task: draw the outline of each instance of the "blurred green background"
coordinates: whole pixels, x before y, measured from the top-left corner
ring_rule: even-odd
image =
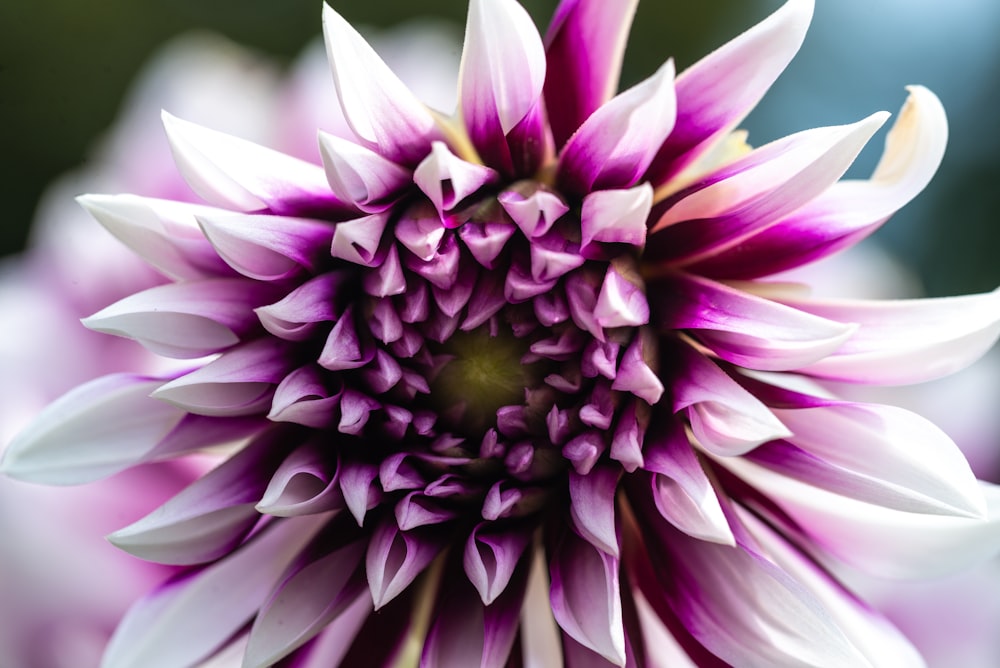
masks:
[[[941,95],[951,119],[951,143],[940,175],[926,193],[894,219],[877,238],[917,269],[931,294],[990,289],[1000,281],[998,210],[1000,203],[1000,134],[996,130],[1000,61],[994,39],[1000,26],[1000,4],[993,0],[956,0],[947,4],[922,0],[817,0],[816,18],[801,54],[748,123],[754,145],[815,125],[848,123],[879,109],[899,110],[906,84],[923,82]],[[95,138],[113,122],[124,91],[145,61],[165,39],[194,28],[213,30],[289,63],[320,31],[320,1],[311,0],[104,0],[97,3],[53,0],[44,3],[0,2],[0,148],[5,166],[0,188],[5,208],[0,234],[0,256],[22,248],[36,200],[50,179],[84,162]],[[681,69],[778,7],[780,0],[643,0],[630,41],[623,83],[632,83],[650,72],[670,55]],[[352,23],[384,27],[414,16],[432,15],[464,23],[465,3],[460,0],[338,0],[332,5]],[[540,25],[546,25],[557,0],[522,0]],[[879,134],[852,175],[866,176],[882,148]]]

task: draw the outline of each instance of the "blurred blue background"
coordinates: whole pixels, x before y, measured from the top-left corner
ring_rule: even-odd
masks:
[[[924,83],[941,97],[949,114],[951,137],[944,165],[929,189],[877,234],[877,239],[917,270],[931,295],[986,290],[1000,283],[998,212],[1000,208],[1000,134],[995,130],[1000,88],[1000,4],[995,0],[817,0],[816,16],[802,52],[747,123],[753,145],[811,126],[852,122],[880,108],[896,112],[905,97],[905,84]],[[320,32],[320,2],[313,0],[103,0],[99,3],[52,0],[44,3],[0,2],[0,148],[5,166],[0,192],[5,209],[0,234],[0,255],[21,249],[36,201],[44,186],[59,174],[84,162],[95,138],[113,122],[124,91],[141,66],[164,40],[194,28],[214,30],[288,64]],[[623,84],[645,77],[668,56],[674,56],[680,69],[777,8],[781,0],[643,0],[630,43]],[[465,3],[457,0],[341,0],[332,4],[353,23],[384,27],[422,14],[464,23]],[[874,167],[884,136],[878,135],[850,175],[863,177]],[[548,22],[557,0],[522,0],[541,26]]]

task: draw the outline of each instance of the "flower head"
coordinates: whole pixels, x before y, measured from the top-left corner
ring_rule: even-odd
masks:
[[[617,94],[617,73],[636,2],[562,1],[544,40],[516,0],[471,0],[459,78],[459,110],[451,117],[424,106],[334,9],[323,10],[327,52],[349,137],[319,133],[322,166],[164,115],[177,166],[204,205],[119,195],[81,198],[97,219],[173,282],[131,295],[85,320],[94,329],[135,339],[157,354],[192,361],[189,370],[169,376],[110,375],[71,391],[22,434],[3,463],[14,476],[59,482],[103,476],[136,464],[226,445],[222,463],[144,519],[111,535],[114,544],[142,558],[191,568],[133,607],[107,650],[106,665],[194,665],[248,628],[244,666],[266,666],[288,657],[313,664],[505,665],[512,655],[540,665],[642,665],[667,653],[703,665],[902,665],[920,661],[910,645],[829,575],[830,562],[905,576],[952,567],[998,548],[990,533],[995,488],[980,488],[955,445],[930,423],[901,409],[836,399],[813,380],[887,384],[923,381],[967,365],[993,343],[1000,328],[998,295],[893,303],[816,300],[765,277],[822,258],[863,238],[922,189],[941,160],[947,125],[936,97],[914,86],[870,181],[839,180],[887,115],[877,113],[853,125],[808,130],[751,150],[735,128],[797,51],[812,13],[812,1],[797,0],[676,77],[670,60],[646,80]]]

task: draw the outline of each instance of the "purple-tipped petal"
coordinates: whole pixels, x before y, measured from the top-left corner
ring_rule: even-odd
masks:
[[[238,545],[261,517],[254,507],[266,488],[271,475],[289,449],[280,434],[270,435],[265,434],[184,489],[144,518],[107,536],[110,542],[121,549],[144,560],[167,564],[186,565],[202,563],[222,557]]]
[[[627,190],[604,190],[588,194],[583,201],[581,216],[581,246],[585,250],[595,241],[606,243],[624,243],[641,248],[645,243],[647,231],[647,221],[652,205],[653,191],[649,184],[645,183]]]
[[[570,518],[576,531],[593,546],[616,558],[620,556],[619,538],[616,517],[616,493],[621,472],[614,467],[604,466],[597,466],[586,475],[580,475],[571,471],[569,475],[570,509]]]
[[[246,668],[265,668],[273,665],[310,640],[338,617],[350,611],[358,599],[363,599],[367,608],[371,607],[361,569],[365,546],[364,540],[357,540],[315,560],[293,569],[276,588],[255,619],[250,634],[242,665]]]
[[[231,416],[248,415],[265,411],[269,406],[275,387],[294,366],[287,356],[287,345],[267,338],[262,338],[232,348],[215,360],[189,373],[159,387],[150,396],[162,400],[193,413],[211,416]]]
[[[322,274],[302,284],[277,302],[256,308],[255,311],[261,323],[268,332],[281,339],[292,341],[303,341],[310,337],[319,323],[335,321],[337,314],[334,304],[334,298],[349,277],[345,271]]]
[[[407,88],[353,27],[328,5],[323,6],[323,26],[327,52],[338,96],[345,118],[361,144],[394,162],[406,166],[413,166],[426,155],[432,140],[440,136],[432,113]]]
[[[465,545],[463,560],[464,570],[469,580],[478,592],[483,604],[489,606],[505,591],[531,537],[530,532],[516,526],[506,530],[495,530],[487,523],[479,523],[470,533]]]
[[[473,194],[485,185],[497,180],[498,174],[488,167],[468,162],[453,154],[444,142],[434,141],[429,155],[413,171],[413,181],[424,193],[434,205],[439,215],[443,217],[445,212],[451,210],[467,197]]]
[[[148,263],[168,277],[181,280],[233,275],[233,271],[228,267],[205,237],[197,221],[198,216],[225,213],[206,206],[128,195],[83,195],[77,201],[105,228]]]
[[[610,554],[596,548],[570,531],[565,531],[562,539],[553,552],[549,565],[551,581],[550,600],[552,612],[562,630],[582,645],[592,650],[617,666],[625,666],[625,643],[619,577],[619,560]]]
[[[346,205],[331,192],[322,169],[317,166],[232,136],[177,119],[164,111],[163,120],[177,166],[193,190],[208,203],[225,208],[248,212],[268,210],[278,215],[315,215],[322,213],[337,215],[350,211],[350,206]]]
[[[72,390],[52,403],[12,440],[5,450],[0,468],[7,475],[24,481],[61,485],[89,482],[111,475],[145,460],[181,421],[185,413],[177,408],[149,398],[149,393],[162,384],[162,379],[123,374],[115,374],[95,379]]]
[[[109,668],[170,668],[197,664],[226,643],[257,614],[274,584],[288,565],[313,536],[330,519],[325,514],[287,519],[266,528],[237,551],[218,561],[165,583],[130,608],[112,636],[101,664]]]
[[[813,13],[814,0],[791,0],[768,18],[710,54],[680,74],[676,81],[677,117],[672,133],[662,143],[644,178],[658,188],[736,126],[757,103],[795,55],[802,43]]]
[[[639,0],[621,0],[614,2],[599,0],[564,0],[556,10],[545,37],[546,53],[549,74],[546,78],[544,92],[549,120],[557,147],[561,147],[591,114],[613,97],[617,89],[620,71],[630,26]]]
[[[394,518],[388,517],[381,522],[374,532],[370,540],[366,557],[366,571],[373,601],[376,611],[388,603],[407,587],[424,570],[444,545],[436,533],[416,531],[404,532],[399,530]]]
[[[557,171],[557,182],[564,193],[580,197],[594,190],[629,188],[637,183],[654,157],[657,147],[672,131],[676,111],[674,89],[674,65],[671,59],[652,77],[621,93],[595,111],[569,140],[560,155]]]
[[[724,359],[747,368],[759,370],[791,370],[811,364],[833,353],[857,330],[856,326],[829,320],[703,278],[679,273],[648,281],[648,293],[654,301],[660,319],[654,325],[662,329],[691,329],[702,343]]]
[[[330,188],[339,199],[368,213],[375,213],[387,209],[404,193],[404,189],[411,183],[411,171],[371,150],[341,137],[320,132],[319,139],[322,158]]]
[[[472,0],[469,5],[465,42],[460,69],[460,110],[471,142],[485,162],[506,174],[529,174],[539,165],[545,145],[545,129],[541,108],[541,97],[545,76],[546,62],[542,41],[529,14],[515,0]]]
[[[271,300],[275,293],[265,285],[240,279],[211,279],[161,285],[127,297],[83,320],[83,324],[93,330],[132,338],[154,353],[172,358],[194,358],[209,355],[238,343],[242,337],[252,331],[256,323],[251,310]]]
[[[236,271],[250,278],[265,281],[278,281],[300,273],[304,269],[316,269],[334,235],[334,226],[326,221],[304,218],[294,218],[266,215],[228,214],[199,215],[198,220],[206,236],[221,258]]]

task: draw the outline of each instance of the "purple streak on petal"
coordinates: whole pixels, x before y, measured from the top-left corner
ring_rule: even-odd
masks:
[[[114,374],[92,380],[70,391],[46,407],[5,449],[2,464],[3,473],[15,478],[32,482],[64,485],[90,482],[119,472],[150,457],[157,447],[184,418],[185,413],[175,407],[149,398],[149,393],[163,383],[162,379],[123,374]]]
[[[616,517],[616,493],[621,472],[617,467],[601,465],[591,470],[587,475],[580,475],[574,472],[569,472],[570,518],[577,533],[595,547],[616,558],[620,556],[619,538]]]
[[[323,260],[335,230],[331,223],[313,219],[227,213],[198,216],[198,221],[207,237],[221,258],[236,271],[250,278],[265,281],[278,281],[301,273],[303,269],[316,270]]]
[[[770,17],[707,56],[680,74],[676,82],[677,120],[673,131],[661,145],[644,178],[659,188],[738,124],[763,96],[798,51],[813,14],[813,0],[791,0]]]
[[[614,2],[599,0],[563,0],[555,12],[545,38],[548,73],[545,82],[544,92],[549,120],[557,147],[561,147],[589,116],[611,98],[616,92],[629,29],[639,0],[621,0]]]
[[[594,112],[567,142],[559,158],[556,178],[561,192],[579,198],[595,190],[629,188],[638,182],[653,158],[657,148],[673,127],[676,110],[673,81],[674,75],[673,61],[668,61],[652,77],[621,93]]]
[[[466,541],[463,559],[464,570],[469,580],[477,590],[483,604],[489,606],[504,592],[531,538],[531,532],[515,525],[502,530],[495,528],[492,523],[483,522],[476,525]]]
[[[198,205],[127,195],[83,195],[76,200],[107,230],[157,270],[172,279],[194,279],[236,275],[221,258],[205,237],[196,220],[196,216],[217,213],[221,210]]]
[[[322,169],[318,166],[232,136],[177,119],[164,111],[163,121],[178,168],[192,189],[207,202],[216,206],[247,212],[267,210],[281,216],[340,216],[350,214],[352,207],[339,199],[331,192]]]
[[[134,338],[153,353],[169,357],[180,358],[202,357],[232,346],[259,326],[252,314],[253,309],[272,300],[277,294],[271,286],[241,279],[210,279],[161,285],[132,295],[83,320],[83,324],[92,330]]]
[[[659,330],[690,329],[701,342],[722,358],[745,367],[760,370],[791,370],[817,361],[836,351],[856,330],[855,326],[824,319],[764,298],[758,297],[706,279],[687,274],[677,273],[648,281],[648,293],[654,301],[653,309],[657,316],[654,324]]]
[[[348,203],[367,213],[374,213],[383,211],[391,206],[403,195],[405,188],[411,184],[412,172],[373,151],[346,139],[320,131],[319,136],[320,149],[328,181],[333,192],[340,200]]]
[[[543,45],[531,17],[515,0],[473,0],[469,6],[465,42],[460,69],[460,111],[471,142],[485,162],[508,176],[532,174],[540,164],[546,148],[545,126],[541,109],[541,97],[546,65]]]
[[[272,476],[256,507],[258,512],[283,517],[319,513],[344,507],[344,500],[338,482],[338,458],[331,457],[327,449],[313,440],[296,448],[279,466]]]
[[[266,527],[238,550],[218,561],[169,581],[133,605],[120,623],[107,648],[103,662],[108,668],[127,668],[133,666],[148,668],[172,668],[182,665],[195,665],[217,650],[250,621],[264,603],[271,588],[286,567],[312,537],[329,519],[325,514],[282,520]]]
[[[150,395],[196,414],[215,416],[235,416],[266,412],[270,405],[274,389],[295,366],[286,343],[268,338],[261,338],[232,348],[213,361],[194,371],[161,386]]]
[[[166,564],[189,565],[215,560],[230,552],[239,544],[261,517],[254,506],[265,490],[272,474],[292,447],[287,434],[281,429],[262,434],[240,451],[194,482],[147,516],[130,525],[111,534],[108,538],[114,545],[142,559]]]
[[[620,667],[625,664],[625,643],[619,582],[619,560],[608,553],[594,547],[571,531],[566,530],[550,555],[549,570],[551,580],[550,599],[553,614],[560,627],[575,640]]]
[[[370,540],[366,557],[366,571],[374,605],[376,610],[380,609],[407,588],[410,584],[439,553],[445,544],[442,535],[439,531],[416,530],[407,532],[400,531],[393,516],[383,519],[375,530]]]
[[[368,599],[362,565],[365,548],[365,540],[357,540],[304,564],[295,564],[278,584],[254,621],[243,660],[245,668],[265,668],[273,665],[310,640],[330,623],[349,611],[356,601],[363,597],[369,610],[371,603]]]
[[[429,109],[420,102],[388,67],[355,29],[327,4],[323,7],[323,26],[327,51],[338,96],[345,118],[361,144],[398,164],[411,167],[426,156],[432,140],[439,138],[440,132]]]
[[[735,539],[721,506],[718,495],[688,439],[681,422],[674,419],[659,419],[651,428],[646,437],[644,453],[645,457],[644,469],[649,472],[648,481],[655,507],[663,518],[685,533],[697,539],[735,546]]]

